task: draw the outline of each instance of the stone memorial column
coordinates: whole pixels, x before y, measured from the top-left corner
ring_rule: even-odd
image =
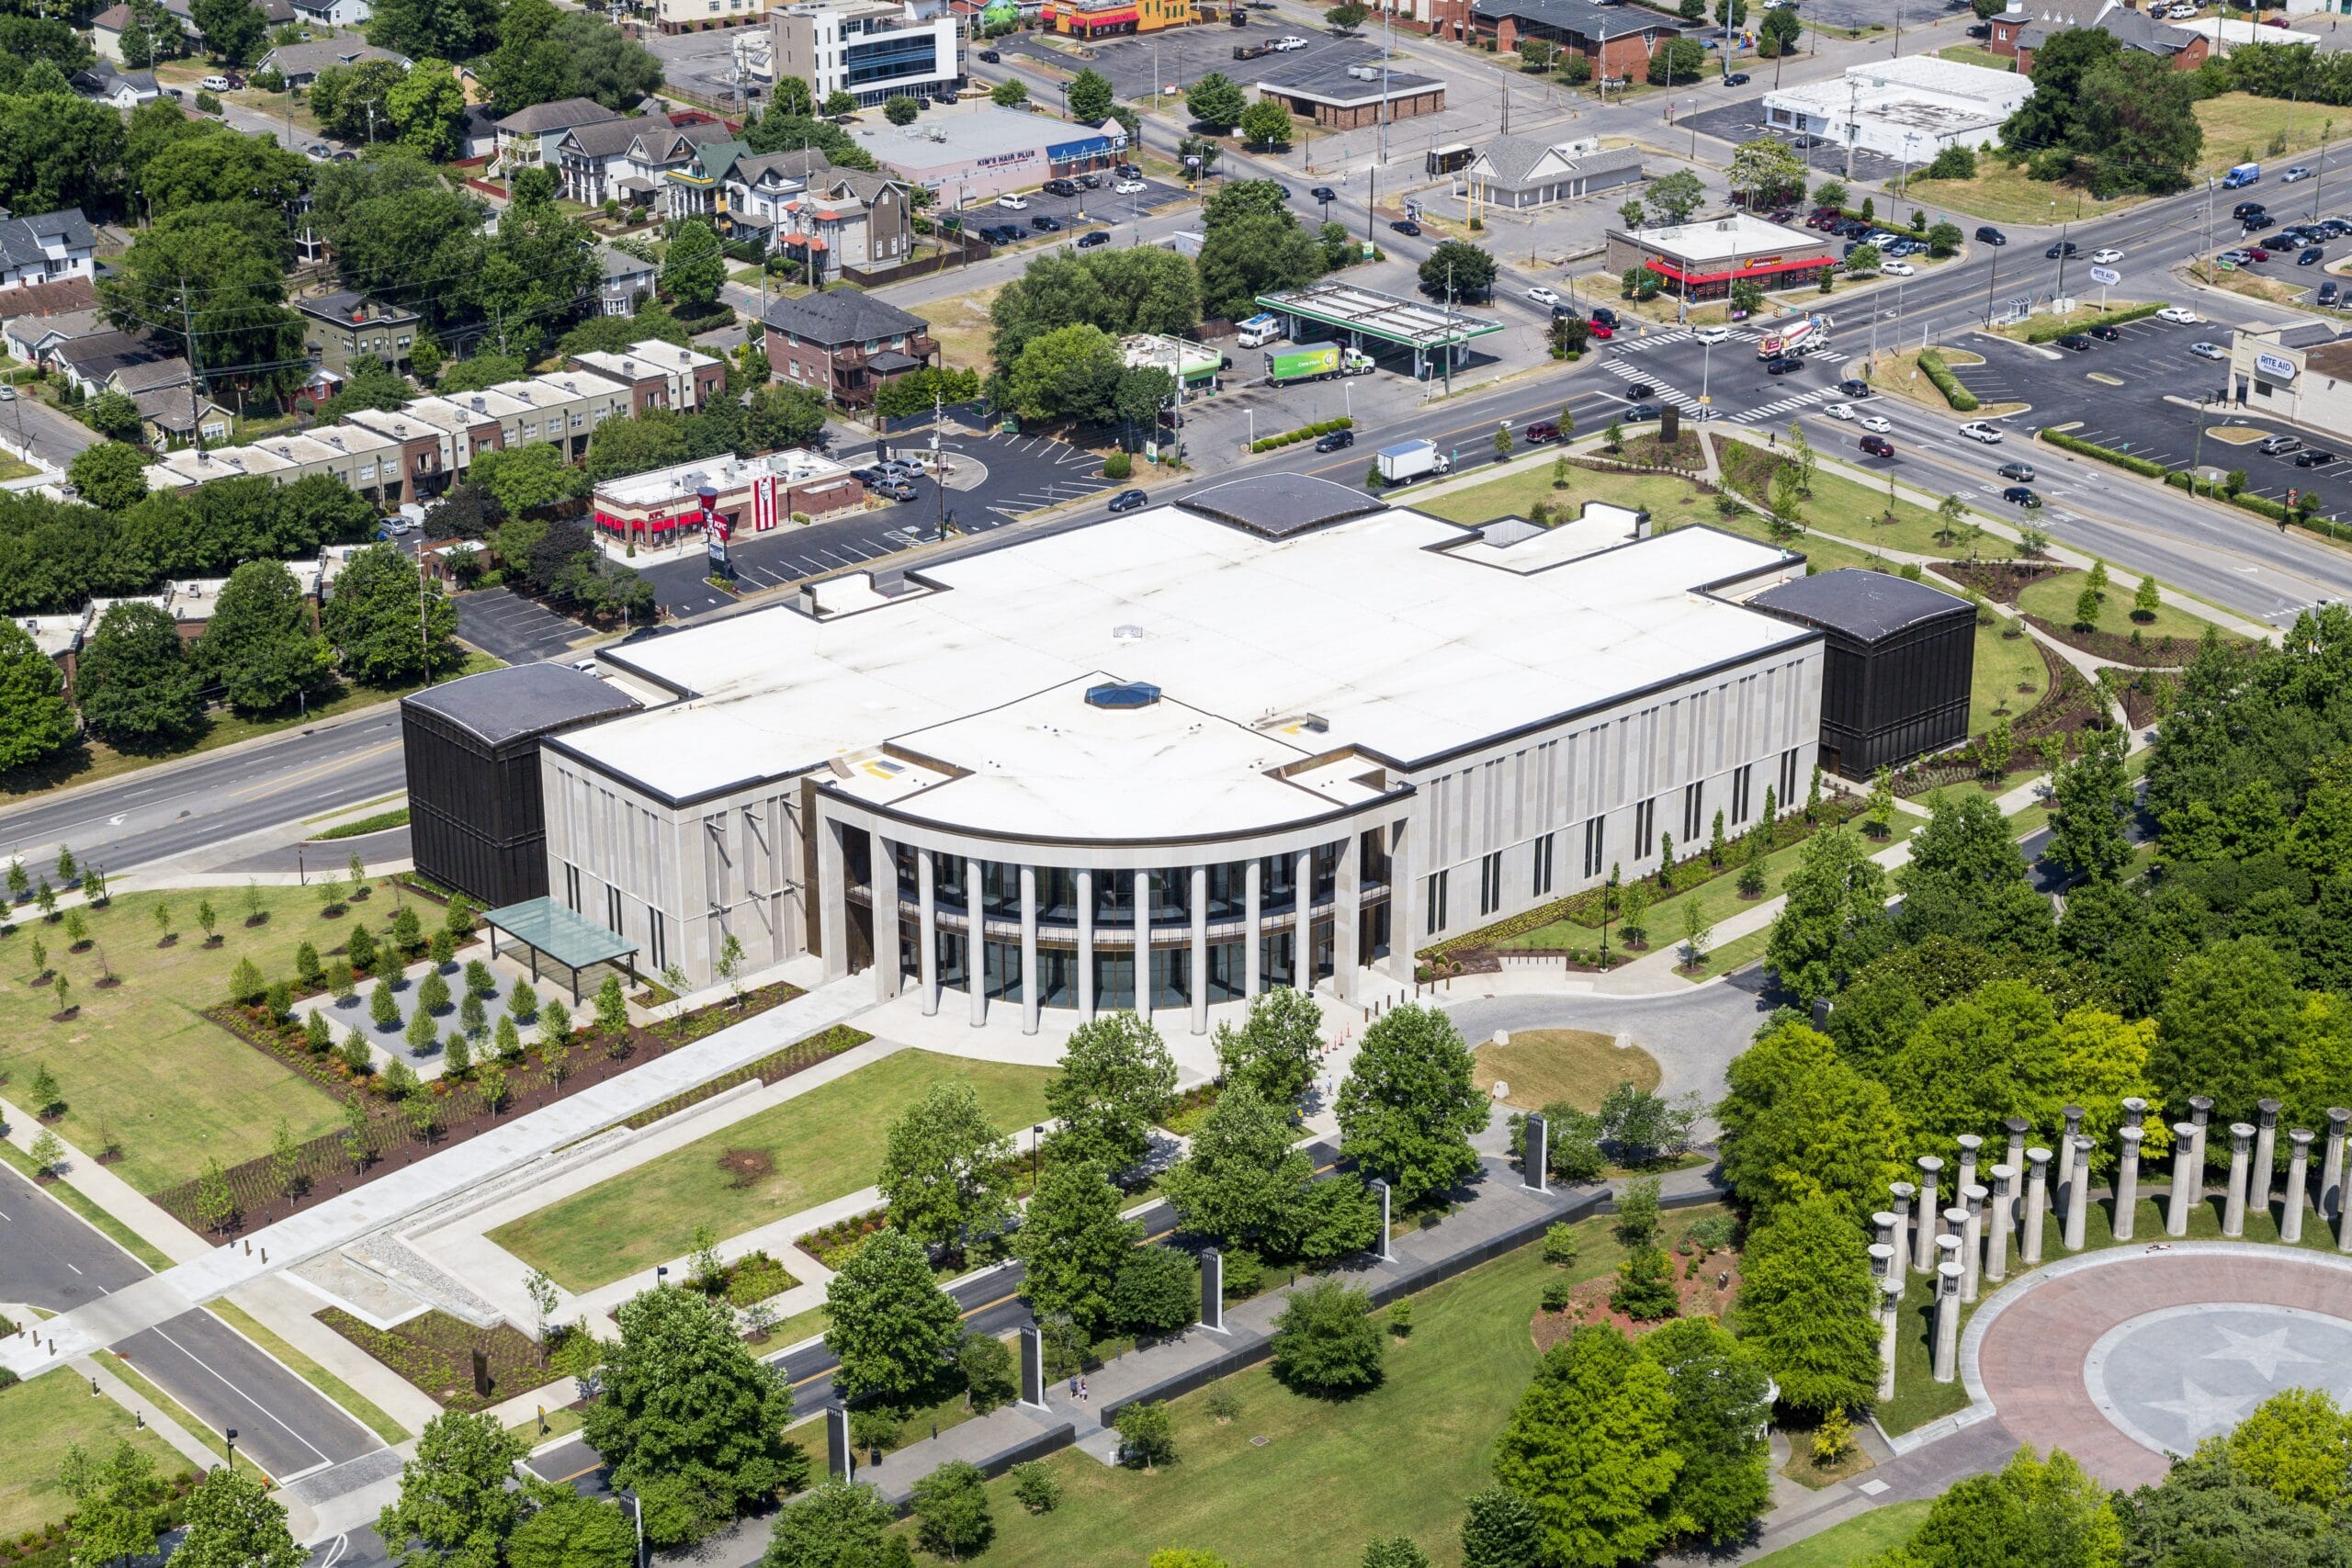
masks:
[[[1963,1194],[1970,1186],[1978,1184],[1978,1153],[1984,1143],[1983,1137],[1971,1134],[1962,1134],[1956,1139],[1960,1151],[1959,1171],[1954,1190],[1956,1194]]]
[[[2280,1222],[2280,1239],[2289,1245],[2300,1244],[2308,1187],[2310,1147],[2314,1136],[2309,1128],[2294,1128],[2289,1134],[2290,1152],[2285,1198]]]
[[[2123,1115],[2123,1125],[2132,1128],[2143,1128],[2149,1102],[2143,1097],[2125,1097],[2120,1102]]]
[[[1992,1203],[1987,1214],[1985,1271],[1986,1278],[1996,1282],[2005,1279],[2008,1248],[2012,1227],[2008,1220],[2014,1197],[2018,1173],[2012,1167],[2002,1163],[1992,1168],[1994,1181]]]
[[[1970,1183],[1962,1189],[1965,1216],[1962,1236],[1963,1270],[1962,1297],[1965,1302],[1973,1303],[1977,1299],[1982,1263],[1982,1238],[1983,1218],[1989,1190],[1981,1184]]]
[[[2115,1190],[2115,1206],[2111,1233],[2117,1241],[2129,1241],[2134,1236],[2140,1152],[2144,1134],[2139,1126],[2126,1126],[2119,1131],[2120,1148]]]
[[[2080,1107],[2069,1105],[2064,1108],[2064,1128],[2060,1138],[2052,1199],[2055,1213],[2063,1221],[2073,1213],[2078,1192],[2086,1183],[2079,1177],[2076,1167],[2079,1156],[2078,1140],[2084,1114]]]
[[[2020,1222],[2022,1206],[2022,1179],[2027,1168],[2025,1156],[2030,1123],[2023,1117],[2012,1116],[2005,1120],[2003,1124],[2007,1135],[2007,1150],[2005,1161],[2019,1179],[2012,1187],[2012,1211],[2007,1218],[2013,1231]]]
[[[1894,1235],[1896,1218],[1893,1213],[1886,1211],[1878,1211],[1871,1215],[1874,1243],[1887,1245],[1892,1252],[1895,1245]]]
[[[1935,1259],[1934,1242],[1938,1214],[1937,1197],[1937,1180],[1943,1163],[1939,1156],[1921,1156],[1917,1162],[1923,1174],[1920,1189],[1914,1266],[1917,1272],[1926,1273],[1931,1271]]]
[[[1904,1288],[1904,1270],[1898,1266],[1890,1276],[1879,1281],[1880,1352],[1881,1361],[1877,1397],[1883,1402],[1893,1398]]]
[[[2337,1107],[2326,1111],[2327,1130],[2318,1202],[2322,1218],[2333,1221],[2342,1209],[2342,1190],[2347,1122],[2352,1121],[2352,1110]]]
[[[2337,1230],[2338,1250],[2340,1254],[2352,1254],[2352,1205],[2346,1205],[2337,1217]]]
[[[1522,1158],[1522,1184],[1525,1189],[1540,1192],[1547,1191],[1548,1129],[1546,1119],[1539,1112],[1531,1112],[1525,1117]]]
[[[1894,1235],[1889,1238],[1895,1248],[1898,1258],[1904,1260],[1906,1268],[1911,1252],[1910,1217],[1912,1213],[1912,1201],[1917,1195],[1917,1186],[1906,1181],[1897,1181],[1890,1184],[1894,1219]]]
[[[1871,1273],[1873,1280],[1885,1280],[1895,1268],[1895,1249],[1888,1243],[1873,1243],[1868,1247]]]
[[[2258,1213],[2267,1213],[2270,1205],[2275,1185],[2276,1141],[2278,1117],[2282,1103],[2276,1099],[2265,1098],[2257,1102],[2257,1130],[2254,1151],[2248,1199],[2250,1208]]]
[[[1965,1268],[1962,1260],[1962,1237],[1954,1232],[1948,1232],[1936,1237],[1937,1256],[1939,1271],[1942,1265],[1948,1263],[1960,1272],[1957,1276],[1964,1282]]]
[[[2069,1252],[2080,1252],[2086,1245],[2090,1184],[2090,1153],[2094,1145],[2087,1135],[2077,1133],[2070,1137],[2074,1147],[2071,1183],[2071,1200],[2065,1212],[2063,1236],[2064,1245]]]
[[[2199,1184],[2196,1168],[2195,1128],[2191,1122],[2174,1122],[2175,1150],[2165,1229],[2168,1237],[2185,1237],[2188,1232],[2190,1206],[2195,1200]]]
[[[1041,1409],[1046,1407],[1042,1358],[1041,1332],[1034,1324],[1020,1327],[1018,1333],[1021,1404]]]
[[[2020,1267],[2031,1268],[2039,1264],[2041,1258],[2048,1185],[2048,1168],[2052,1156],[2049,1150],[2037,1147],[2027,1150],[2029,1169],[2019,1256]]]
[[[1200,1296],[1200,1325],[1208,1331],[1221,1334],[1225,1332],[1222,1301],[1222,1258],[1218,1249],[1213,1247],[1204,1249],[1199,1256]]]
[[[1950,1384],[1957,1380],[1957,1352],[1959,1337],[1959,1298],[1961,1266],[1955,1261],[1945,1261],[1939,1266],[1937,1285],[1933,1381]]]
[[[1369,1185],[1379,1204],[1378,1261],[1386,1262],[1395,1260],[1391,1247],[1391,1219],[1392,1194],[1390,1186],[1384,1179],[1374,1178]]]
[[[2229,1178],[2225,1197],[2222,1234],[2225,1238],[2238,1238],[2244,1235],[2249,1178],[2248,1163],[2251,1142],[2256,1130],[2251,1123],[2236,1122],[2231,1125],[2232,1145]]]
[[[2208,1167],[2206,1151],[2208,1124],[2214,1101],[2210,1096],[2192,1096],[2189,1100],[2195,1148],[2194,1171],[2197,1187],[2193,1196],[2201,1199],[2204,1194]]]

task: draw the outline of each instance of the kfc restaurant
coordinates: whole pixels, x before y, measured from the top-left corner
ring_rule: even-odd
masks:
[[[727,456],[694,461],[609,481],[592,492],[592,516],[600,539],[613,545],[657,548],[686,544],[717,525],[724,536],[757,536],[801,518],[812,520],[864,505],[865,488],[843,466],[801,448],[744,458]]]

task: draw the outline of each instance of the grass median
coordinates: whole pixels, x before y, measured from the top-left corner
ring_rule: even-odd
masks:
[[[695,1226],[707,1224],[724,1238],[844,1196],[874,1182],[891,1120],[937,1083],[959,1077],[972,1083],[993,1123],[1007,1130],[1024,1129],[1044,1116],[1045,1068],[949,1057],[904,1049],[492,1231],[488,1237],[575,1292],[591,1290],[688,1253]],[[770,1169],[748,1179],[721,1166],[720,1157],[737,1150],[765,1155]]]
[[[66,1370],[42,1374],[0,1390],[0,1427],[8,1437],[0,1446],[0,1539],[10,1540],[63,1519],[72,1510],[72,1500],[58,1479],[68,1448],[75,1443],[100,1460],[111,1455],[118,1442],[127,1440],[154,1461],[160,1474],[169,1477],[192,1471],[191,1465],[152,1430],[137,1429],[132,1414],[110,1399],[93,1395],[87,1382]]]

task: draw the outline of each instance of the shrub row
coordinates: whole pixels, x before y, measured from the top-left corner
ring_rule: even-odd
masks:
[[[1968,412],[1976,411],[1981,405],[1979,400],[1960,382],[1939,354],[1930,349],[1921,351],[1918,361],[1921,368],[1946,399],[1949,405],[1957,412]]]
[[[2223,484],[2196,481],[2186,472],[2165,468],[2163,465],[2046,429],[2040,434],[2044,440],[2062,448],[2105,462],[2210,499],[2217,499],[2283,525],[2298,525],[2334,540],[2352,538],[2352,530],[2301,509],[2290,514],[2283,504],[2243,491],[2233,491]]]
[[[2024,341],[2030,344],[2042,344],[2074,333],[2086,332],[2094,328],[2123,324],[2152,316],[2167,306],[2165,301],[2155,301],[2128,309],[2105,313],[2086,321],[2072,323],[2048,322],[2029,329]]]
[[[1916,228],[1892,220],[1883,215],[1866,216],[1860,209],[1840,209],[1841,215],[1848,220],[1864,222],[1891,233],[1924,243],[1928,242],[1928,230]]]
[[[1317,423],[1303,428],[1256,440],[1250,446],[1251,453],[1260,453],[1285,446],[1303,441],[1315,439],[1334,431],[1352,428],[1353,421],[1347,416]]]
[[[2160,479],[2167,479],[2170,472],[2162,464],[2096,444],[2045,427],[2040,434],[2044,441],[2066,450],[2112,464],[2142,476]]]

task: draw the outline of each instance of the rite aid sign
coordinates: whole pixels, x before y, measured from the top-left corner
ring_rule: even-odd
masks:
[[[2256,370],[2260,374],[2274,380],[2284,381],[2294,379],[2301,368],[2292,361],[2283,356],[2267,352],[2257,352],[2255,357]]]

